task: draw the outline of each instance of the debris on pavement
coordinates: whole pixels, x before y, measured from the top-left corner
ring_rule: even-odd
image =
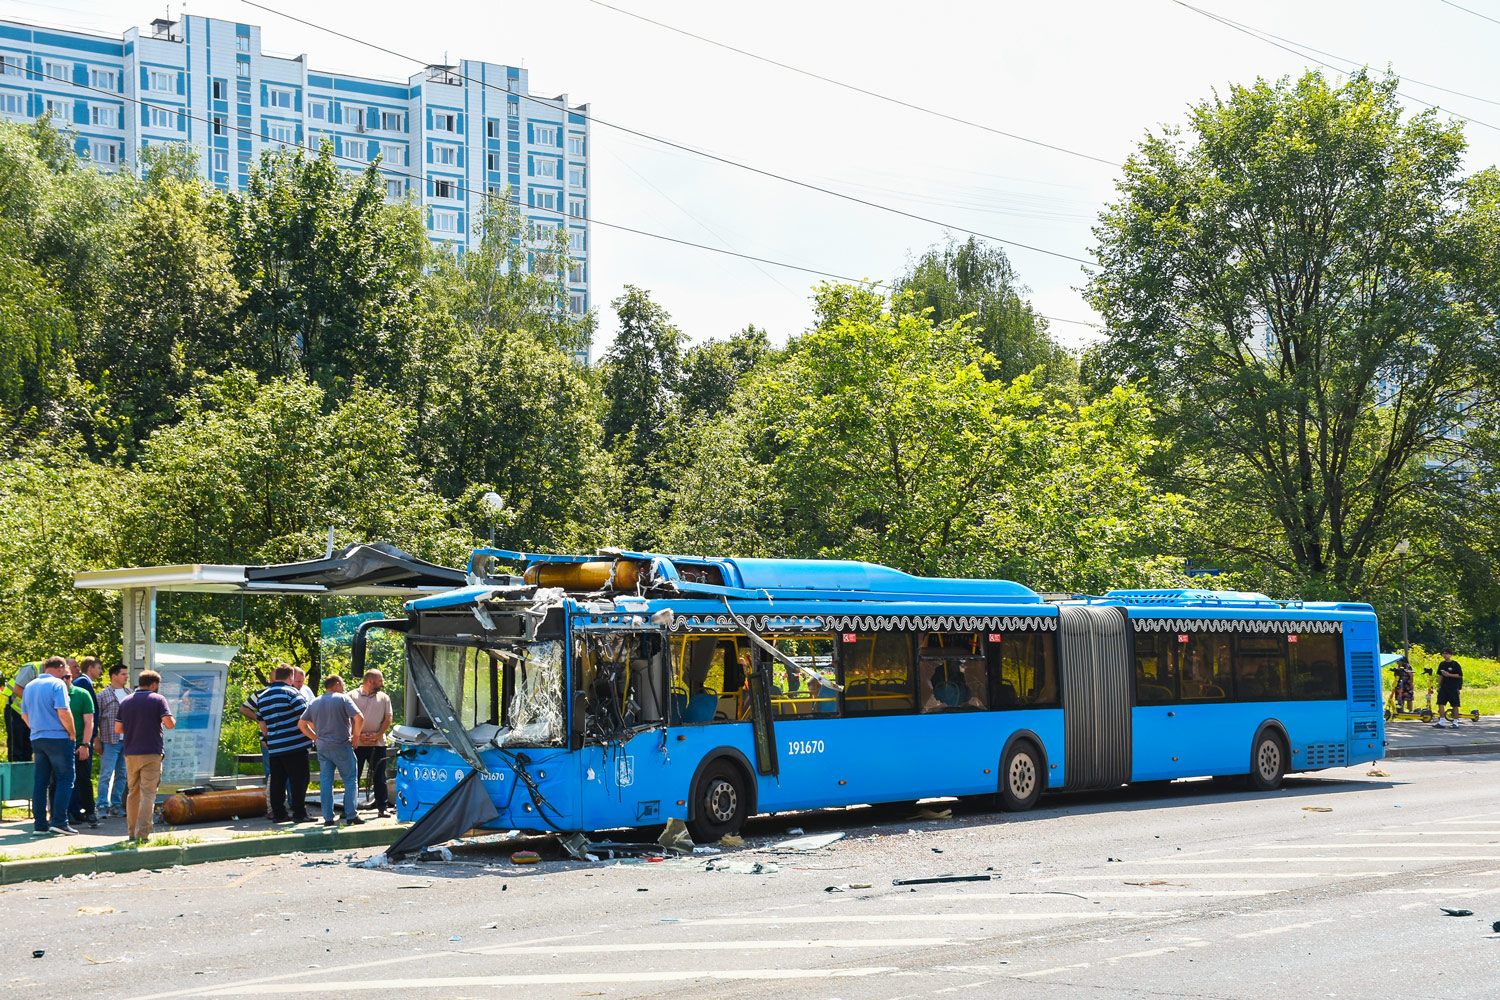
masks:
[[[945,875],[921,878],[896,879],[891,883],[895,886],[910,886],[930,884],[989,881],[993,877],[988,874],[975,874],[973,875]]]
[[[82,906],[77,909],[78,914],[99,915],[116,913],[114,908],[109,906]]]
[[[1302,807],[1303,811],[1322,813],[1329,813],[1334,810],[1330,807],[1308,806],[1306,807]]]
[[[582,861],[589,859],[589,844],[584,834],[575,832],[559,838],[558,843],[566,854],[573,859]]]
[[[699,845],[692,848],[694,854],[717,854],[722,851],[719,847],[708,845]]]
[[[512,864],[519,865],[526,865],[539,863],[541,859],[539,854],[534,851],[523,850],[512,853],[510,857]]]
[[[718,840],[719,846],[726,848],[743,847],[745,842],[743,837],[733,834],[726,834]]]
[[[724,859],[711,859],[705,865],[703,871],[708,872],[727,872],[751,875],[767,875],[779,873],[779,866],[771,862],[743,862]]]
[[[370,857],[357,865],[358,867],[366,869],[389,868],[393,866],[388,856],[383,852]]]
[[[1451,917],[1465,917],[1473,915],[1473,911],[1468,909],[1453,908],[1445,907],[1439,907],[1445,914]]]
[[[844,838],[846,834],[842,831],[833,833],[804,836],[798,836],[769,846],[771,850],[786,850],[795,851],[812,850],[828,846]],[[793,828],[795,833],[801,833],[800,828]]]
[[[657,843],[665,849],[684,854],[691,853],[694,846],[692,838],[686,827],[685,823],[679,818],[673,817],[667,821],[661,834],[657,839]]]
[[[793,837],[802,836],[804,832],[803,828],[799,827],[788,828],[787,834]]]
[[[1389,773],[1377,768],[1378,769],[1372,769],[1366,772],[1366,776],[1379,777],[1390,777]]]
[[[940,820],[952,818],[952,808],[946,808],[939,810],[935,810],[925,807],[918,810],[914,815],[907,817],[910,820]]]
[[[830,893],[839,893],[854,890],[869,889],[873,886],[868,883],[847,883],[845,884],[825,887],[825,892]]]

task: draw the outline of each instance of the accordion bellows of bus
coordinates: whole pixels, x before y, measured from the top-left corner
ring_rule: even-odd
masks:
[[[404,632],[409,673],[397,771],[397,811],[403,820],[420,818],[474,770],[499,813],[490,827],[567,832],[654,825],[679,817],[701,843],[735,831],[753,813],[947,796],[973,797],[1010,811],[1031,808],[1043,792],[1108,788],[1134,783],[1207,775],[1274,790],[1286,774],[1371,761],[1383,756],[1376,617],[1368,604],[1275,601],[1261,594],[1204,590],[1113,591],[1099,597],[1046,597],[1010,581],[927,578],[861,562],[688,557],[607,549],[588,555],[537,554],[487,548],[470,557],[465,587],[408,602],[405,617],[365,622],[354,640],[358,668],[369,629]]]

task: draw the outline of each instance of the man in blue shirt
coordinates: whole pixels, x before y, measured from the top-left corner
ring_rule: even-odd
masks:
[[[34,832],[72,835],[78,832],[68,824],[68,807],[73,786],[76,731],[69,695],[69,686],[63,679],[68,667],[62,657],[54,656],[43,661],[39,676],[25,686],[22,701],[22,716],[30,731],[35,763],[33,791]],[[54,785],[49,822],[47,789],[50,783]]]
[[[297,688],[292,686],[293,668],[283,663],[274,670],[272,684],[260,692],[256,700],[256,709],[269,758],[268,795],[274,822],[308,822],[305,803],[310,777],[308,752],[312,744],[297,725],[308,705]],[[286,815],[289,804],[292,815]]]

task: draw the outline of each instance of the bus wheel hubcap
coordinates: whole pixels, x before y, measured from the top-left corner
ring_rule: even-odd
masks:
[[[1258,757],[1260,774],[1267,780],[1274,779],[1278,771],[1280,763],[1280,752],[1279,747],[1274,740],[1267,740],[1262,743]]]
[[[1035,768],[1033,762],[1027,754],[1018,754],[1012,761],[1009,771],[1009,779],[1011,792],[1017,799],[1024,799],[1030,795],[1035,782]]]
[[[711,785],[706,798],[707,811],[716,823],[723,823],[733,819],[737,812],[738,793],[732,784],[721,779],[716,781]]]

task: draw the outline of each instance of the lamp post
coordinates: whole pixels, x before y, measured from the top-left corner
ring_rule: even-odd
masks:
[[[1404,560],[1410,549],[1409,540],[1403,539],[1397,543],[1394,551],[1398,556],[1402,612],[1402,624],[1403,656],[1408,666],[1411,666],[1409,655],[1410,648],[1405,583]]]
[[[503,498],[497,493],[493,491],[488,491],[481,498],[481,504],[490,515],[490,533],[489,542],[492,547],[495,541],[495,520],[505,511],[505,503]]]

